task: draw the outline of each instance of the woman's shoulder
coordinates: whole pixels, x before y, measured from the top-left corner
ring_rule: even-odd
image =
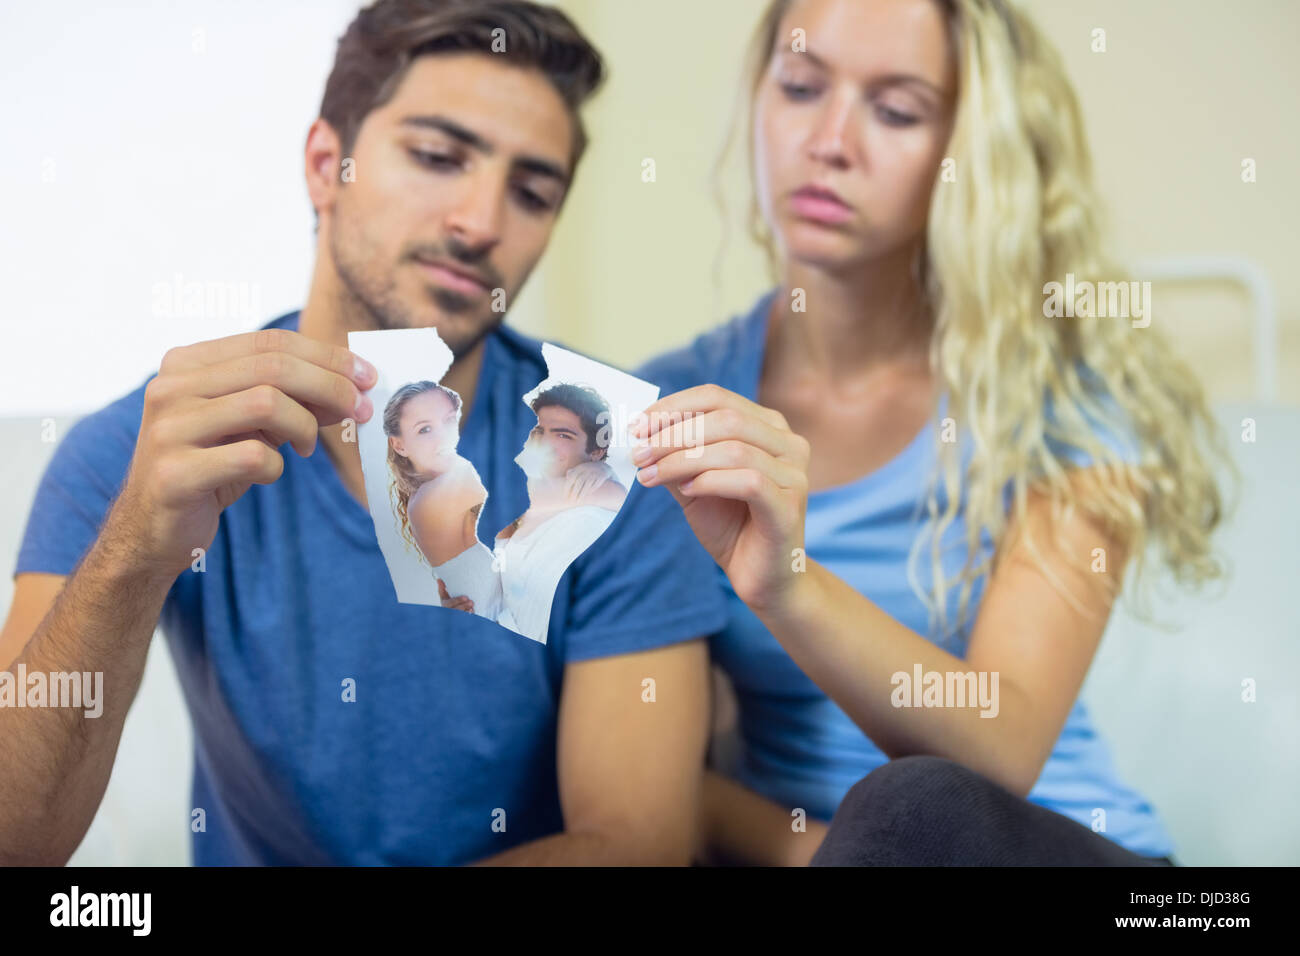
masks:
[[[481,480],[473,466],[468,460],[462,458],[444,472],[422,483],[412,494],[409,507],[413,511],[418,508],[438,509],[445,506],[452,497],[474,497],[485,493]]]
[[[663,395],[705,383],[716,383],[735,390],[749,361],[761,351],[761,330],[776,289],[763,293],[750,308],[697,335],[690,341],[651,358],[636,369],[634,374],[661,387]]]

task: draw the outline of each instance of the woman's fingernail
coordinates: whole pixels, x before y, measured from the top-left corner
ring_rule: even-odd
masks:
[[[631,455],[633,462],[639,465],[649,460],[652,455],[652,448],[648,443],[634,448]]]
[[[648,484],[656,478],[658,471],[658,465],[653,465],[642,469],[638,472],[638,476],[643,484]]]

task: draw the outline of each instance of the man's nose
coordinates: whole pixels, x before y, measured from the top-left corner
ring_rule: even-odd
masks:
[[[496,176],[486,173],[464,179],[464,187],[459,193],[445,220],[447,232],[479,253],[486,253],[500,241],[505,215],[506,184]]]

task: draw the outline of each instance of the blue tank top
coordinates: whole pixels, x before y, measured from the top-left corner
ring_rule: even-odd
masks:
[[[802,807],[813,817],[828,821],[851,785],[889,758],[801,670],[761,622],[735,594],[720,568],[715,567],[729,604],[728,622],[711,640],[712,658],[728,673],[736,691],[743,749],[735,775],[745,786],[788,807]],[[930,421],[902,452],[874,472],[848,483],[810,493],[805,532],[805,552],[908,628],[962,658],[985,583],[983,575],[972,585],[971,613],[962,628],[942,639],[931,625],[929,610],[909,582],[908,561],[914,537],[924,529],[924,502],[935,451],[934,425]],[[1172,855],[1173,844],[1151,805],[1118,777],[1107,744],[1098,736],[1082,701],[1076,701],[1052,752],[1027,799],[1093,828],[1131,851],[1148,856]],[[662,386],[664,394],[711,381],[756,401],[774,288],[761,296],[750,311],[643,365],[635,374]],[[961,512],[944,537],[944,573],[951,582],[961,570],[966,554],[964,520]],[[1099,437],[1128,458],[1137,451],[1131,441],[1098,427]],[[916,563],[917,584],[928,594],[931,583],[928,542]],[[1056,453],[1079,466],[1090,460],[1079,449],[1049,441]],[[948,594],[948,621],[956,620],[959,588]],[[979,562],[993,545],[985,531]],[[947,402],[943,396],[937,418],[942,422]],[[963,460],[969,460],[970,446],[962,447]]]

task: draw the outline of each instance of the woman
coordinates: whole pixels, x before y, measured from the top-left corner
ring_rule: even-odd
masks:
[[[1048,318],[1043,305],[1048,281],[1122,279],[1101,253],[1079,110],[1057,58],[1029,21],[999,0],[772,0],[760,22],[751,56],[750,141],[756,196],[778,282],[750,311],[637,372],[673,392],[648,408],[641,424],[640,482],[668,487],[723,573],[734,614],[711,648],[736,688],[743,756],[734,778],[710,770],[705,781],[704,856],[761,863],[852,863],[1170,863],[1173,846],[1153,808],[1119,779],[1077,696],[1129,560],[1155,542],[1180,581],[1199,583],[1220,574],[1207,542],[1222,509],[1211,466],[1195,443],[1201,431],[1221,458],[1227,454],[1192,373],[1167,352],[1158,331],[1115,318]],[[952,695],[960,674],[994,697],[977,707]]]
[[[414,547],[438,577],[440,594],[445,602],[447,592],[465,598],[468,610],[495,621],[501,607],[501,591],[491,552],[477,537],[477,523],[488,494],[472,464],[457,453],[461,399],[457,392],[430,381],[408,383],[397,390],[385,407],[383,422],[388,442],[388,462],[391,474],[390,497],[402,538]]]

